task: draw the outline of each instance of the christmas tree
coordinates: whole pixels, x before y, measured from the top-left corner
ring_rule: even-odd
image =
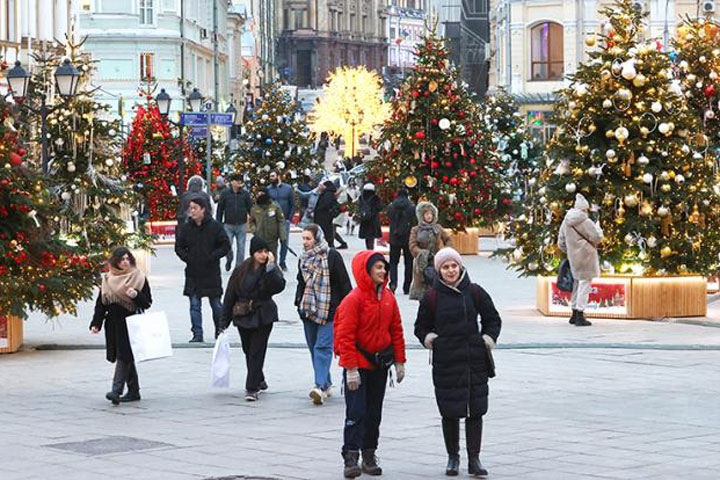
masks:
[[[148,81],[148,86],[141,89],[141,94],[147,101],[146,105],[137,105],[128,140],[124,147],[123,156],[124,167],[137,192],[141,195],[147,204],[151,220],[173,220],[177,217],[179,174],[178,162],[179,150],[179,138],[174,138],[169,121],[163,118],[152,98],[153,87]],[[202,174],[202,168],[189,142],[183,139],[184,182],[194,174]]]
[[[511,191],[515,213],[521,212],[523,204],[530,188],[530,183],[535,181],[539,172],[539,162],[542,150],[533,140],[526,130],[522,117],[512,96],[501,88],[493,93],[486,96],[483,105],[484,112],[483,119],[487,130],[491,132],[494,149],[498,153],[501,165],[501,169],[504,173],[503,180],[508,183],[504,188]]]
[[[572,207],[576,193],[582,193],[597,210],[605,236],[600,251],[604,269],[621,273],[651,275],[696,273],[707,274],[716,271],[718,259],[718,216],[720,209],[712,158],[706,158],[707,141],[686,101],[669,59],[656,42],[647,42],[642,39],[644,13],[634,8],[631,0],[620,0],[600,11],[608,18],[596,49],[589,53],[590,60],[579,66],[568,87],[560,91],[555,113],[558,130],[547,146],[548,168],[541,174],[533,200],[515,224],[517,247],[510,256],[516,268],[528,274],[552,273],[562,256],[556,246],[558,230],[565,212]],[[588,46],[595,46],[599,40],[594,36],[585,40]]]
[[[57,95],[48,95],[48,102],[51,108],[47,118],[50,160],[49,164],[48,183],[52,185],[53,201],[59,205],[59,228],[68,239],[77,244],[93,262],[99,262],[108,257],[112,248],[121,245],[136,247],[148,246],[150,239],[141,231],[133,231],[132,212],[137,199],[123,176],[121,161],[122,140],[118,133],[120,128],[119,122],[111,117],[108,106],[97,102],[94,95],[97,88],[91,85],[96,63],[88,54],[82,53],[82,42],[76,44],[69,40],[66,45],[52,47],[45,45],[35,57],[37,67],[32,76],[30,102],[37,102],[38,95],[55,93],[53,73],[65,58],[69,60],[79,71],[78,87],[74,96],[63,100]],[[40,131],[39,125],[35,124],[36,133]]]
[[[75,312],[75,302],[91,297],[97,265],[79,249],[61,240],[56,232],[59,210],[48,185],[47,179],[30,166],[25,158],[27,151],[18,144],[18,137],[9,105],[4,98],[0,98],[0,322],[8,315],[25,317],[30,310],[40,311],[50,316],[58,315],[62,311]]]
[[[311,144],[306,126],[298,118],[299,108],[281,88],[278,83],[273,83],[267,89],[260,104],[253,112],[253,117],[244,124],[245,131],[240,140],[240,147],[231,160],[232,169],[236,172],[247,175],[255,190],[267,185],[269,171],[276,170],[285,175],[285,183],[291,183],[308,168],[314,169],[318,168],[318,163],[311,153]]]
[[[380,158],[370,164],[369,177],[377,186],[381,197],[388,201],[399,187],[407,186],[415,200],[429,200],[437,206],[440,212],[440,222],[443,226],[461,230],[466,227],[492,224],[510,210],[511,198],[500,175],[501,163],[493,151],[490,135],[483,132],[481,111],[458,77],[458,72],[449,60],[450,55],[444,41],[431,32],[417,48],[417,66],[401,85],[398,94],[392,101],[392,115],[384,125],[377,146]]]

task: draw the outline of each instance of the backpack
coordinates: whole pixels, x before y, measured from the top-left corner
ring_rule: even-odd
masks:
[[[360,208],[360,222],[367,222],[373,219],[373,210],[372,206],[369,201],[362,201]]]
[[[391,220],[394,224],[395,228],[393,228],[393,235],[402,238],[409,236],[411,230],[413,225],[413,221],[415,214],[414,208],[408,208],[408,204],[401,207],[395,206],[392,211],[392,215]]]

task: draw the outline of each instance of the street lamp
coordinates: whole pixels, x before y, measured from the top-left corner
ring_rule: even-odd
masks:
[[[163,87],[160,92],[155,99],[160,115],[164,117],[168,117],[171,104],[171,97]]]
[[[235,124],[238,112],[234,105],[230,104],[230,106],[226,109],[226,113],[232,114],[232,121],[233,125]]]
[[[169,114],[172,98],[163,87],[155,99],[160,115],[169,123],[179,128],[178,145],[178,196],[182,197],[184,190],[184,132],[182,120],[178,123],[173,121],[169,118]]]
[[[28,93],[30,79],[30,75],[22,66],[20,62],[16,61],[15,66],[7,73],[7,79],[13,99],[19,105],[33,113],[40,115],[41,119],[42,170],[44,174],[48,174],[49,150],[47,120],[48,115],[59,107],[48,108],[45,93],[40,94],[41,103],[39,110],[24,103]],[[58,93],[67,101],[75,95],[79,82],[80,73],[67,57],[55,71],[54,75]]]
[[[190,95],[189,94],[188,100],[190,107],[191,111],[196,112],[200,112],[203,99],[202,94],[195,87]]]

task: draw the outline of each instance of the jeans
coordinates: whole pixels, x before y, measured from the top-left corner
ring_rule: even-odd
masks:
[[[260,391],[260,386],[265,380],[263,370],[269,337],[273,326],[272,322],[271,324],[254,329],[248,329],[238,328],[241,339],[242,348],[246,358],[246,362],[247,374],[245,387],[247,391],[256,392]]]
[[[202,308],[201,297],[194,295],[190,297],[190,303],[191,329],[193,336],[203,336],[202,315]],[[219,323],[222,315],[222,304],[219,296],[217,297],[208,297],[212,311],[214,325],[217,333]]]
[[[344,431],[344,443],[342,449],[343,454],[349,451],[354,451],[377,448],[382,412],[382,405],[384,400],[388,371],[387,367],[374,370],[359,369],[361,381],[358,389],[353,391],[348,388],[345,380],[347,371],[343,372],[344,391],[346,406],[346,411]]]
[[[411,284],[413,272],[413,258],[410,252],[409,245],[410,244],[406,243],[402,245],[390,245],[390,288],[394,291],[398,284],[398,266],[401,253],[402,253],[404,260],[404,273],[403,292],[408,292]]]
[[[330,373],[333,351],[333,322],[329,322],[324,325],[318,324],[312,321],[303,321],[305,336],[310,353],[314,371],[315,386],[325,391],[332,385]]]
[[[237,255],[236,266],[237,266],[245,259],[246,234],[247,230],[245,224],[236,225],[224,224],[224,228],[230,242],[230,249],[226,257],[228,263],[232,263],[234,257],[232,247],[233,237],[236,242],[236,257]]]
[[[112,392],[122,395],[126,383],[127,385],[128,393],[137,394],[140,389],[137,371],[134,362],[126,362],[118,358],[116,361],[114,376],[112,386]]]
[[[571,309],[583,312],[587,306],[588,301],[591,289],[591,281],[587,280],[574,280],[571,298]]]
[[[290,233],[290,228],[291,222],[288,218],[285,221],[285,228],[286,236],[287,240],[285,242],[281,242],[280,256],[279,260],[280,266],[286,266],[286,258],[288,253]]]

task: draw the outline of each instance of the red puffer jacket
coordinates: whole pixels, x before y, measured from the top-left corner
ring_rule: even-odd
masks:
[[[388,278],[386,278],[381,290],[380,299],[366,267],[369,258],[377,252],[367,250],[359,252],[352,260],[352,270],[357,286],[343,300],[335,313],[334,326],[334,350],[339,359],[339,365],[346,369],[358,368],[371,370],[376,368],[358,351],[356,344],[367,352],[376,353],[393,344],[395,361],[399,363],[406,363],[405,345],[399,308],[392,292],[387,288]]]

